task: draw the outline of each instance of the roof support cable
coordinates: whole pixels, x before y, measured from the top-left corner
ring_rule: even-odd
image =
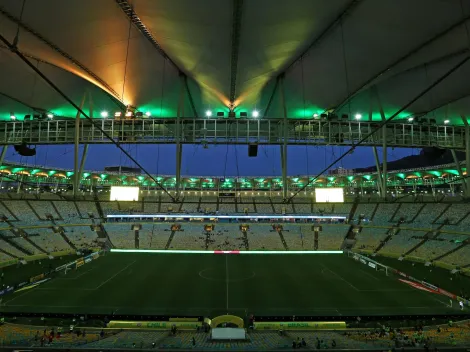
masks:
[[[17,26],[17,30],[16,35],[13,41],[13,45],[16,49],[18,47],[19,37],[20,25],[18,22]],[[25,1],[27,0],[23,0],[22,6],[20,14],[20,21],[22,21],[23,11],[24,13]]]
[[[114,140],[112,136],[107,133],[102,127],[91,118],[76,104],[57,86],[46,76],[37,68],[20,52],[15,48],[12,45],[4,36],[0,34],[0,40],[13,52],[27,65],[35,72],[61,96],[78,111],[82,115],[113,144],[118,148],[137,166],[152,180],[154,181],[159,188],[163,191],[174,201],[176,200],[145,168],[122,147],[120,143]]]
[[[126,53],[125,62],[124,72],[123,81],[122,91],[121,100],[124,101],[126,100],[124,98],[125,90],[126,79],[127,73],[128,60],[129,54],[130,40],[131,34],[132,22],[133,21],[129,20],[129,25],[127,43]]]
[[[285,204],[291,202],[293,198],[307,187],[312,183],[316,181],[320,176],[326,172],[332,167],[343,159],[348,155],[353,152],[359,146],[369,139],[372,136],[383,128],[397,116],[402,112],[409,108],[413,104],[441,83],[456,71],[463,66],[470,60],[470,56],[466,56],[463,60],[460,61],[456,64],[450,69],[442,75],[430,85],[413,98],[401,108],[388,118],[384,120],[375,127],[371,132],[367,134],[361,139],[357,143],[353,144],[350,148],[335,160],[332,162],[313,178],[307,182],[304,186],[295,192],[292,196],[285,200]]]

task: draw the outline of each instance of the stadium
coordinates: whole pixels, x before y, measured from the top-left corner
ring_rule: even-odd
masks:
[[[466,349],[470,344],[470,124],[469,80],[470,68],[470,4],[464,1],[418,0],[297,0],[293,1],[237,0],[66,0],[0,0],[0,218],[0,348],[7,350],[128,350],[132,349],[245,351],[316,350]]]

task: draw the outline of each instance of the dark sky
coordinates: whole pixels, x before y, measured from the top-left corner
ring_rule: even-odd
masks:
[[[196,176],[272,176],[281,174],[280,153],[280,146],[259,146],[258,157],[248,158],[248,146],[218,145],[211,145],[206,150],[201,146],[185,145],[183,151],[182,174]],[[288,150],[288,175],[308,175],[317,173],[347,150],[346,147],[320,147],[290,146]],[[176,147],[172,145],[125,145],[124,148],[146,168],[149,172],[170,175],[175,174],[175,162]],[[73,146],[69,145],[61,146],[38,146],[36,157],[19,157],[11,146],[6,155],[6,160],[38,165],[45,165],[52,167],[73,169]],[[90,145],[85,170],[103,170],[105,166],[134,166],[132,162],[113,145]],[[334,167],[342,166],[346,168],[366,167],[374,164],[373,156],[371,147],[359,147],[354,153],[347,156]],[[411,154],[416,154],[420,151],[416,149],[393,149],[389,148],[388,155],[389,162]],[[379,147],[379,156],[382,153]]]

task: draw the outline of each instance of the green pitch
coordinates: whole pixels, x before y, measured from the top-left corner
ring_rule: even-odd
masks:
[[[241,255],[112,253],[100,258],[77,269],[61,275],[35,288],[13,294],[4,298],[2,310],[13,312],[91,313],[187,315],[215,316],[229,313],[244,317],[248,314],[263,315],[371,315],[430,314],[459,313],[458,307],[449,308],[447,297],[415,289],[382,272],[378,272],[342,254],[266,255]]]

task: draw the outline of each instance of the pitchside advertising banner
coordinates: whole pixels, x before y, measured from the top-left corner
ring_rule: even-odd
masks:
[[[462,301],[465,305],[470,306],[470,301],[460,297],[452,293],[438,287],[429,283],[415,278],[405,273],[395,269],[388,267],[392,272],[404,278],[398,280],[414,288],[429,292],[443,295],[448,297],[454,300]],[[372,268],[376,269],[377,265],[374,261],[368,259],[368,258],[358,254],[354,253],[352,258]]]
[[[46,278],[53,272],[58,272],[67,268],[73,269],[83,265],[90,262],[95,259],[99,258],[99,252],[95,252],[83,258],[80,258],[74,261],[60,266],[50,272],[46,272],[32,277],[27,281],[17,284],[7,288],[0,291],[0,296],[10,293],[24,290],[33,288],[49,280],[51,278]]]
[[[254,329],[261,330],[281,330],[279,329],[288,330],[311,330],[334,329],[346,329],[346,322],[254,322]]]
[[[160,329],[169,330],[172,326],[176,326],[176,328],[183,330],[195,330],[199,327],[202,327],[202,322],[180,322],[158,321],[154,322],[146,321],[110,321],[107,326],[107,328],[124,328],[147,329],[154,329],[158,330]]]

